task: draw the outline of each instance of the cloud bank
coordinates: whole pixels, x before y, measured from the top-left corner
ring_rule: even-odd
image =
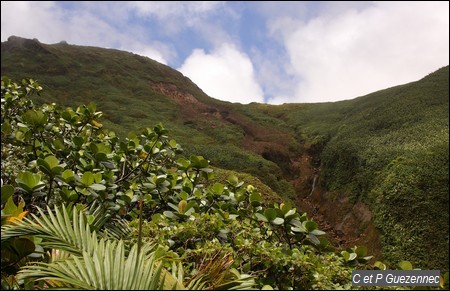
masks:
[[[1,1],[1,36],[2,42],[12,35],[30,38],[36,38],[45,43],[56,43],[64,40],[71,44],[113,48],[137,53],[178,69],[212,97],[233,102],[263,102],[277,104],[288,102],[326,102],[353,98],[389,87],[417,80],[438,69],[449,64],[449,2],[353,2],[309,1],[283,2],[237,2],[233,1],[195,2],[132,1],[120,2],[69,2]]]
[[[230,45],[225,44],[209,54],[205,53],[203,49],[197,49],[188,57],[184,63],[178,70],[182,73],[187,76],[203,90],[208,95],[215,98],[232,102],[248,103],[253,102],[258,102],[262,103],[264,100],[262,91],[255,79],[253,66],[248,56],[242,53]]]
[[[449,42],[449,21],[448,2],[416,2],[406,3],[378,2],[359,10],[350,9],[336,13],[326,13],[305,21],[293,19],[280,18],[273,22],[271,28],[274,33],[281,34],[290,59],[290,65],[299,81],[293,88],[293,101],[300,102],[334,101],[353,98],[378,90],[416,80],[441,67],[448,64]]]

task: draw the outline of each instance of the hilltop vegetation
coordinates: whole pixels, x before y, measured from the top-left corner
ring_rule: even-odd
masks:
[[[201,154],[223,168],[232,169],[239,164],[242,171],[254,174],[260,178],[264,177],[267,184],[280,193],[294,194],[293,188],[287,183],[283,183],[282,169],[274,161],[269,161],[250,151],[242,151],[243,139],[246,133],[239,124],[241,116],[234,116],[235,105],[210,98],[185,76],[167,66],[158,63],[150,59],[130,53],[91,47],[82,47],[63,44],[47,45],[34,40],[11,37],[9,41],[2,44],[2,72],[13,79],[34,78],[42,83],[46,92],[46,102],[57,102],[63,106],[76,106],[89,103],[94,100],[105,116],[104,127],[112,128],[120,136],[125,136],[131,130],[162,122],[170,129],[174,137],[185,145],[185,150],[189,153]],[[278,133],[277,128],[269,129],[271,133]],[[268,142],[277,142],[276,138]]]
[[[381,91],[353,100],[324,104],[310,105],[314,109],[293,111],[288,107],[300,105],[286,105],[274,108],[272,114],[277,115],[283,114],[283,120],[297,127],[297,135],[304,135],[306,140],[315,141],[323,150],[321,154],[321,182],[328,192],[345,192],[354,201],[361,200],[371,205],[374,220],[381,233],[386,258],[397,259],[404,256],[425,268],[448,268],[448,243],[445,239],[448,234],[448,181],[448,139],[449,135],[448,71],[448,66],[418,81]]]
[[[187,78],[175,70],[147,58],[115,50],[59,44],[47,45],[37,41],[13,37],[2,45],[2,73],[16,79],[31,77],[38,80],[44,88],[44,99],[33,99],[38,103],[51,102],[74,107],[94,101],[104,114],[104,128],[114,129],[118,137],[127,137],[128,131],[147,127],[162,122],[170,131],[172,137],[182,144],[186,155],[200,155],[211,161],[213,167],[248,173],[256,177],[285,199],[296,200],[310,195],[313,176],[307,176],[300,157],[308,156],[308,166],[317,170],[319,181],[318,195],[329,203],[339,203],[336,197],[344,195],[353,203],[362,202],[371,209],[372,221],[380,233],[383,249],[383,260],[394,263],[406,258],[419,268],[448,270],[448,183],[448,65],[418,81],[380,91],[348,101],[314,104],[287,104],[276,106],[261,104],[242,105],[219,101],[209,97]],[[359,233],[363,233],[368,225],[360,225]]]

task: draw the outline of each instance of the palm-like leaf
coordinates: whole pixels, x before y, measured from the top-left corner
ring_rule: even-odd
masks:
[[[101,240],[97,249],[92,256],[83,251],[83,257],[73,256],[70,259],[53,263],[40,263],[26,267],[19,272],[21,278],[33,278],[39,280],[45,280],[50,287],[54,287],[74,289],[99,290],[150,290],[185,289],[176,279],[170,277],[173,276],[163,268],[161,262],[157,262],[151,254],[147,253],[147,257],[137,253],[137,245],[133,246],[127,258],[126,256],[123,241],[115,242]]]
[[[124,219],[120,219],[112,218],[110,214],[103,204],[95,202],[87,209],[88,213],[92,215],[93,219],[89,226],[95,230],[101,230],[104,237],[108,237],[118,239],[126,239],[132,231],[128,224]]]
[[[35,221],[25,219],[13,225],[2,226],[1,237],[2,242],[13,237],[28,235],[34,235],[43,239],[41,245],[49,249],[57,249],[54,260],[49,263],[38,263],[24,267],[20,272],[20,276],[24,278],[33,278],[37,280],[44,280],[48,286],[52,287],[78,289],[154,290],[159,289],[184,289],[183,285],[166,270],[162,266],[162,262],[156,261],[153,252],[156,246],[152,244],[144,244],[138,254],[137,245],[132,245],[128,257],[123,241],[102,239],[98,241],[96,232],[91,230],[83,215],[75,207],[69,210],[65,208],[60,209],[56,207],[54,215],[48,207],[48,215],[39,209],[41,216],[32,215]],[[72,211],[72,220],[68,215]]]
[[[83,214],[78,211],[76,207],[73,207],[72,214],[72,221],[69,217],[68,211],[65,207],[60,209],[55,206],[55,214],[52,213],[51,209],[47,206],[48,215],[46,215],[42,209],[38,208],[41,217],[31,214],[35,221],[26,218],[11,225],[4,225],[1,229],[1,240],[2,242],[10,238],[29,235],[34,235],[43,239],[41,245],[45,248],[63,250],[75,255],[81,256],[83,251],[87,251],[88,253],[92,254],[97,245],[97,236],[96,232],[91,232],[89,225],[86,222]]]

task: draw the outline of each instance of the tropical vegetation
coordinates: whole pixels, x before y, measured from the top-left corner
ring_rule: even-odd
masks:
[[[130,290],[183,289],[324,289],[351,288],[351,270],[358,268],[385,268],[384,263],[378,262],[373,266],[366,263],[370,258],[362,246],[340,251],[331,246],[316,223],[288,203],[266,203],[258,189],[230,174],[222,184],[207,160],[200,156],[183,157],[182,147],[167,135],[168,131],[160,123],[152,129],[146,128],[139,133],[130,132],[127,138],[120,140],[113,132],[104,129],[94,102],[74,109],[58,107],[55,103],[37,106],[28,97],[43,90],[37,82],[24,79],[20,85],[2,76],[2,233],[1,237],[2,265],[2,289],[62,288],[67,289],[126,289]],[[413,268],[407,262],[401,262],[402,268]]]

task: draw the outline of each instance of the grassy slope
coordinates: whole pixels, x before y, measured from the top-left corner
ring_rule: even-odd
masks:
[[[2,73],[16,79],[27,77],[38,79],[44,86],[48,100],[73,106],[94,100],[105,114],[105,125],[122,135],[128,131],[162,122],[189,154],[200,154],[211,160],[215,166],[254,174],[279,193],[293,195],[293,188],[285,181],[290,178],[289,160],[306,149],[313,149],[322,167],[322,187],[328,191],[346,192],[354,201],[360,199],[373,206],[374,220],[381,231],[387,260],[409,259],[418,267],[448,269],[448,66],[419,81],[376,92],[353,100],[330,103],[310,104],[288,104],[277,106],[258,104],[242,105],[219,101],[208,97],[194,84],[177,71],[146,58],[129,53],[98,48],[73,46],[65,44],[46,45],[30,40],[16,39],[2,45]],[[177,90],[195,96],[199,104],[186,104],[170,98],[150,86],[149,81],[175,85]]]
[[[297,135],[313,143],[318,143],[323,150],[321,156],[323,186],[329,191],[344,191],[355,201],[359,199],[371,205],[375,222],[381,231],[385,257],[394,262],[407,258],[422,268],[439,268],[448,270],[449,199],[448,180],[449,97],[448,92],[449,70],[448,66],[418,81],[380,91],[353,100],[331,103],[305,105],[293,104],[274,108],[271,114],[282,118],[296,129]]]
[[[293,187],[282,179],[283,172],[280,166],[249,149],[243,150],[244,137],[246,133],[238,123],[248,123],[247,128],[257,124],[240,114],[233,113],[239,105],[220,101],[209,97],[187,78],[177,71],[148,58],[117,50],[59,44],[47,45],[37,41],[18,38],[2,43],[2,73],[13,79],[31,78],[36,79],[44,86],[46,102],[54,102],[66,106],[76,106],[95,101],[98,109],[104,113],[104,125],[124,137],[130,130],[138,130],[143,127],[151,127],[160,122],[170,130],[170,135],[183,145],[187,155],[193,154],[202,155],[212,161],[213,165],[228,169],[235,169],[255,175],[262,179],[276,191],[292,195],[294,191]],[[201,106],[180,103],[151,87],[150,82],[174,85],[179,91],[195,96]],[[276,127],[271,126],[274,132],[278,132]]]

